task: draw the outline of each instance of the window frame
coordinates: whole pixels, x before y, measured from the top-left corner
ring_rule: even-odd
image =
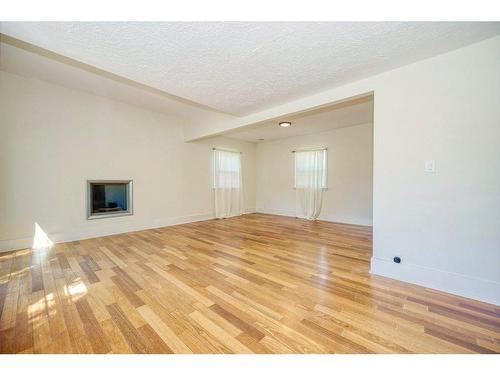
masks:
[[[241,151],[225,149],[217,148],[213,148],[212,151],[212,185],[211,183],[213,191],[214,190],[222,187],[217,187],[216,184],[216,160],[215,156],[216,152],[225,152],[239,154],[240,162],[240,167],[239,172],[241,179],[243,178],[242,171],[242,153]]]
[[[299,152],[318,151],[323,151],[324,153],[324,157],[323,155],[324,161],[324,183],[321,189],[326,190],[328,190],[328,148],[326,147],[320,147],[322,148],[300,149],[292,151],[294,159],[294,176],[293,189],[297,189],[297,158],[296,154]]]

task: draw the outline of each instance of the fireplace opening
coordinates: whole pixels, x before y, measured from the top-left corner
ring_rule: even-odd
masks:
[[[87,181],[87,218],[89,219],[119,216],[132,215],[132,180],[127,180],[123,181],[111,180],[104,181],[100,180],[93,180],[91,181]]]

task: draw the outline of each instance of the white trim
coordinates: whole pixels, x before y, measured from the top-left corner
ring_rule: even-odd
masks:
[[[333,213],[321,213],[318,219],[320,220],[332,222],[350,224],[355,225],[370,226],[374,225],[371,218],[361,217],[346,216]]]
[[[226,152],[237,153],[241,154],[244,152],[234,149],[232,149],[224,148],[215,147],[211,149],[214,151],[221,151]]]
[[[270,214],[275,215],[292,217],[296,217],[296,215],[295,211],[273,208],[266,208],[258,207],[256,210],[257,213]]]
[[[297,153],[315,151],[324,151],[324,169],[323,167],[324,173],[324,185],[320,188],[328,191],[328,147],[323,147],[307,148],[307,147],[292,151],[294,159],[294,180],[293,189],[297,189]]]
[[[216,186],[218,182],[216,177],[218,172],[217,170],[216,159],[216,152],[227,152],[237,154],[239,154],[239,172],[238,170],[239,175],[242,175],[242,153],[241,151],[237,151],[226,149],[216,148],[212,148],[212,190],[219,188]],[[241,188],[241,185],[240,187],[237,188]]]
[[[425,267],[413,264],[404,263],[404,259],[399,265],[391,260],[389,260],[372,257],[371,262],[371,268],[370,272],[373,274],[391,278],[426,287],[493,304],[500,305],[500,283],[493,281]]]
[[[311,151],[319,151],[328,150],[328,147],[326,146],[307,146],[298,148],[297,149],[292,151],[292,153],[306,152]]]
[[[405,263],[396,264],[389,260],[372,257],[371,262],[371,274],[383,276],[458,295],[497,305],[500,305],[500,283],[494,281],[482,279]],[[154,220],[147,225],[123,223],[116,223],[104,227],[94,228],[72,233],[52,233],[48,235],[54,243],[59,243],[86,239],[157,228],[213,219],[215,214],[207,213],[179,217],[165,218]],[[33,237],[27,237],[18,239],[0,240],[0,252],[29,248],[32,246]],[[251,208],[245,208],[245,214],[257,212],[284,216],[295,217],[294,211],[277,209]],[[319,217],[323,220],[360,225],[371,225],[361,222],[350,222],[335,220],[327,215],[327,218]]]
[[[200,221],[215,219],[214,213],[206,213],[204,214],[197,214],[178,217],[162,218],[140,223],[121,222],[107,223],[100,221],[91,227],[82,227],[79,231],[60,233],[49,233],[48,236],[53,243],[61,243],[87,239],[125,233],[158,228]],[[0,240],[0,253],[8,251],[31,248],[33,243],[33,236],[15,239]],[[246,208],[244,213],[254,213],[256,208]],[[122,217],[123,218],[130,218],[130,216]],[[94,224],[95,220],[90,223]]]
[[[368,226],[372,226],[372,222],[371,218],[355,217],[345,216],[332,213],[321,213],[318,219],[324,221],[339,223],[357,225]],[[296,211],[290,210],[271,208],[263,208],[261,207],[256,209],[257,213],[271,214],[275,215],[291,217],[297,217]]]

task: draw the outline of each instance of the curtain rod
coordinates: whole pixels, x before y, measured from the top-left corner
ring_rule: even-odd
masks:
[[[240,151],[231,150],[218,148],[212,148],[212,150],[224,151],[227,152],[238,153],[242,154],[242,152]]]
[[[318,148],[307,148],[296,150],[292,150],[292,153],[299,152],[313,151],[317,151],[328,150],[328,147],[322,147]]]

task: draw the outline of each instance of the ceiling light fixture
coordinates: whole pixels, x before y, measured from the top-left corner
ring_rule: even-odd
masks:
[[[281,127],[287,127],[291,126],[291,122],[280,122],[279,125]]]

